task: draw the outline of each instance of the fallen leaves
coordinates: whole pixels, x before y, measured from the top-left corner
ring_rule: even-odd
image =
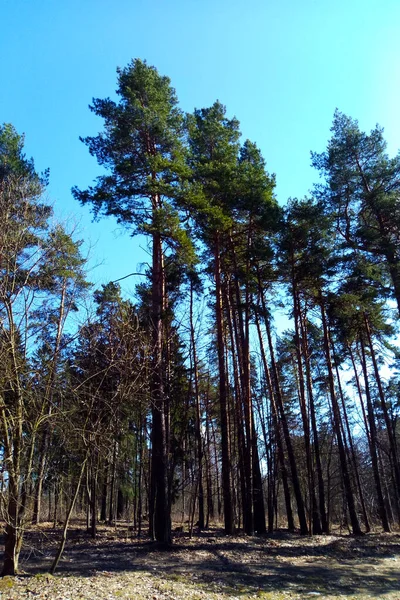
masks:
[[[147,540],[127,539],[125,530],[101,531],[97,540],[89,540],[79,528],[69,541],[66,558],[60,565],[60,572],[54,577],[45,574],[54,546],[54,536],[47,532],[47,538],[41,541],[42,552],[29,552],[22,568],[31,575],[0,580],[0,600],[232,600],[236,599],[293,600],[316,597],[325,600],[329,598],[349,598],[356,600],[373,597],[395,600],[400,599],[399,563],[400,535],[371,534],[358,538],[337,535],[308,538],[282,532],[269,536],[248,537],[239,535],[228,538],[216,530],[190,538],[181,534],[170,552],[161,552]],[[31,550],[38,542],[33,535],[30,540]],[[32,576],[32,569],[41,570],[41,574]]]

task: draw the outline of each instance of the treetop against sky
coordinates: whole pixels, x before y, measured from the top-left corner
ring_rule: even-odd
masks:
[[[390,155],[397,153],[400,130],[398,114],[399,80],[396,73],[400,52],[400,3],[396,0],[339,0],[335,3],[289,0],[278,3],[271,0],[255,0],[245,6],[241,0],[163,1],[118,0],[113,6],[104,0],[58,3],[51,0],[3,0],[0,44],[2,92],[0,96],[0,122],[12,122],[18,132],[26,132],[26,153],[33,156],[38,170],[50,169],[49,195],[58,216],[80,222],[83,238],[93,244],[92,265],[101,264],[89,277],[97,284],[126,275],[148,259],[145,242],[134,241],[125,233],[116,233],[117,226],[107,219],[93,225],[89,209],[81,208],[71,195],[71,187],[87,188],[101,170],[78,138],[98,134],[103,124],[88,108],[93,98],[114,98],[117,84],[116,66],[124,67],[135,57],[143,58],[170,78],[184,111],[211,106],[217,98],[227,106],[228,115],[238,117],[243,136],[256,142],[266,159],[268,171],[277,173],[277,198],[282,205],[290,197],[303,197],[318,179],[318,173],[310,167],[310,150],[321,152],[325,149],[335,107],[359,120],[361,129],[369,132],[378,121],[384,128]]]

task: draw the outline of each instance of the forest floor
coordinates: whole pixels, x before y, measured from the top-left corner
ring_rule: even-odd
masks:
[[[245,599],[256,598],[265,600],[302,599],[308,598],[361,600],[366,598],[400,600],[400,535],[372,533],[358,538],[347,535],[335,535],[307,538],[281,531],[272,535],[249,537],[243,536],[227,537],[219,530],[211,530],[191,537],[181,532],[175,532],[173,548],[169,551],[161,551],[156,545],[144,539],[139,540],[125,527],[100,527],[97,540],[92,540],[82,528],[73,527],[69,533],[66,549],[55,576],[46,575],[57,547],[61,531],[43,525],[27,532],[20,563],[21,573],[17,578],[0,578],[0,600],[44,599],[53,600],[125,600],[166,600],[181,599],[190,600]]]

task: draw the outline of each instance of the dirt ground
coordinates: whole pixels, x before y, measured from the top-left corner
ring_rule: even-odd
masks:
[[[44,525],[27,533],[21,560],[21,575],[15,578],[3,578],[0,582],[0,600],[34,599],[73,600],[149,599],[154,600],[236,599],[259,598],[264,599],[343,598],[357,600],[367,598],[400,600],[400,535],[372,533],[358,538],[347,535],[335,535],[306,538],[284,532],[266,536],[248,537],[244,536],[228,537],[218,530],[212,530],[190,538],[186,533],[175,532],[173,549],[165,552],[146,539],[137,540],[125,525],[114,528],[100,527],[97,540],[91,540],[83,529],[73,528],[70,532],[65,552],[54,577],[47,574],[61,533]]]

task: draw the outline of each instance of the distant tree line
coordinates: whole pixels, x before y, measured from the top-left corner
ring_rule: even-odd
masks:
[[[63,537],[51,571],[61,558],[71,515],[86,515],[88,532],[95,538],[98,523],[127,519],[138,536],[146,533],[164,547],[172,543],[172,522],[200,530],[221,523],[228,535],[240,529],[249,535],[272,532],[281,526],[305,535],[327,534],[337,525],[357,535],[377,526],[387,532],[400,525],[399,387],[397,330],[400,302],[400,156],[389,158],[381,128],[363,134],[356,121],[336,111],[326,152],[312,154],[312,162],[322,177],[312,196],[279,205],[274,193],[275,176],[268,173],[261,151],[249,139],[242,143],[238,120],[229,118],[220,102],[184,115],[169,79],[139,59],[118,70],[117,101],[94,99],[91,109],[105,124],[99,135],[82,139],[105,172],[86,190],[72,189],[79,203],[91,206],[95,217],[113,216],[133,235],[146,234],[152,258],[133,302],[124,296],[117,281],[93,292],[87,280],[81,240],[53,219],[52,208],[43,200],[48,174],[39,175],[24,154],[23,139],[11,125],[0,126],[0,506],[5,528],[4,575],[15,575],[26,526],[44,521],[63,524]],[[287,331],[276,331],[283,311],[290,320]],[[92,309],[84,311],[91,294]]]

